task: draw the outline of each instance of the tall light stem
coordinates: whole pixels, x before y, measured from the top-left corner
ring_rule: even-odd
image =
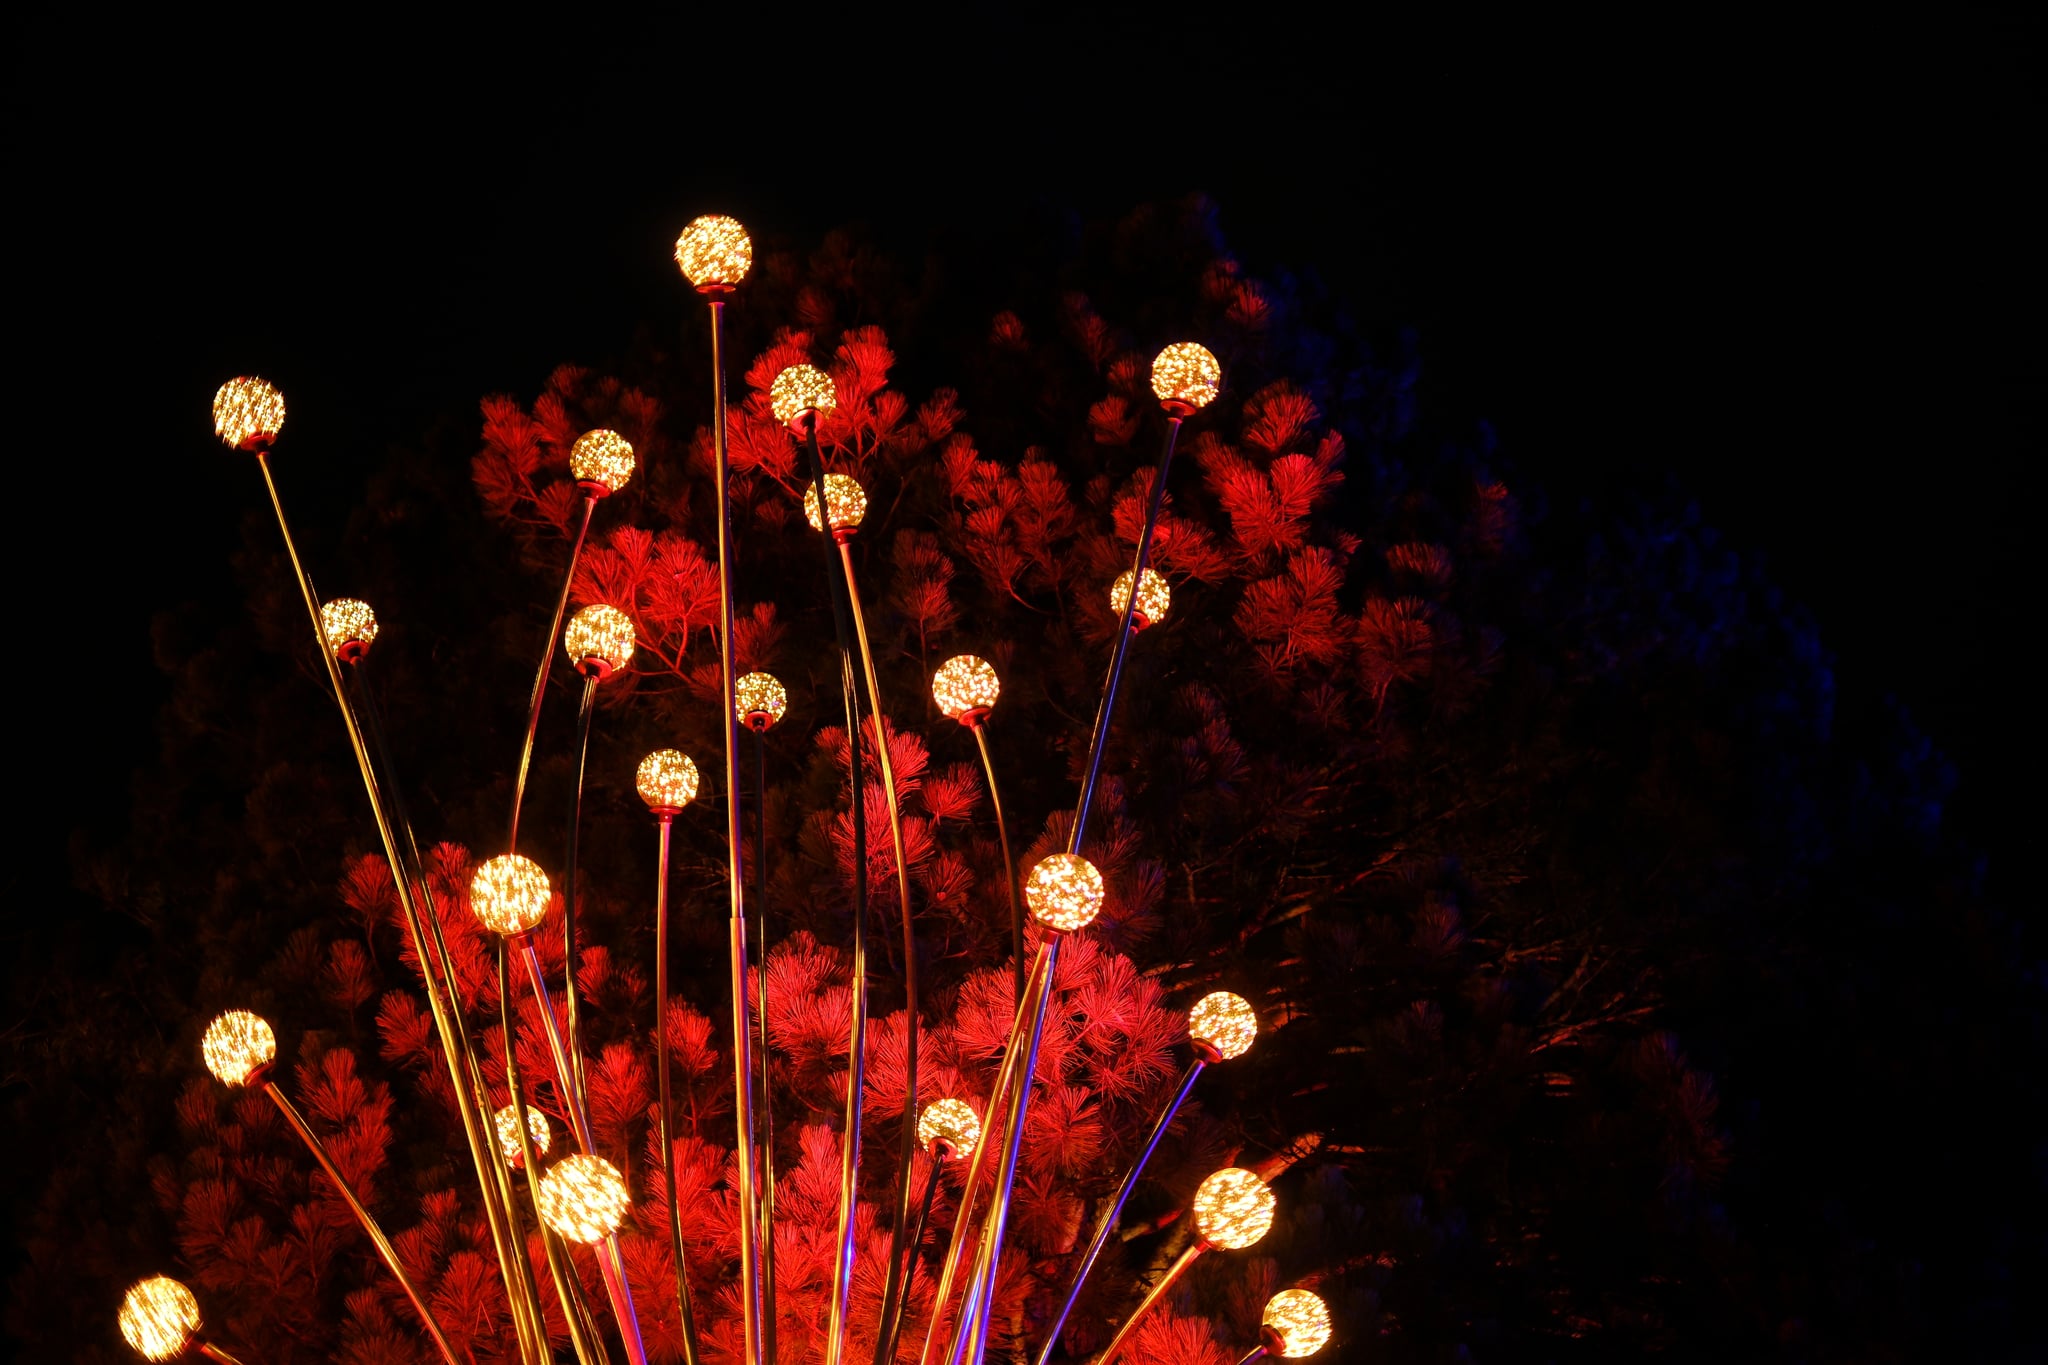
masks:
[[[395,1249],[374,1218],[362,1204],[316,1134],[274,1082],[265,1081],[262,1087],[316,1158],[343,1200],[354,1214],[390,1271],[408,1297],[447,1365],[461,1365],[420,1291],[404,1268]]]
[[[971,726],[983,764],[1000,840],[1013,939],[1013,998],[1020,1001],[1024,998],[1026,974],[1023,909],[1018,880],[995,771],[985,731],[985,721],[977,721]]]
[[[1198,1240],[1184,1250],[1126,1319],[1108,1345],[1096,1359],[1095,1365],[1110,1365],[1140,1320],[1199,1256],[1209,1249],[1209,1243]]]
[[[906,1291],[897,1297],[891,1313],[883,1322],[878,1340],[877,1360],[893,1361],[908,1294],[909,1275],[935,1196],[944,1162],[934,1154],[931,1159],[924,1190],[917,1203],[917,1210],[907,1242],[903,1281]]]
[[[720,589],[719,641],[729,877],[731,970],[739,1192],[738,1222],[744,1354],[747,1365],[761,1363],[763,1291],[758,1246],[760,1227],[750,1030],[746,1002],[747,930],[744,902],[744,876],[733,638],[734,567],[730,525],[730,484],[723,357],[723,299],[709,294],[713,373],[716,539]]]
[[[562,630],[576,565],[587,537],[597,498],[586,492],[578,527],[551,623],[545,637],[529,705],[527,721],[515,780],[506,850],[516,853],[521,810],[551,663]]]
[[[767,903],[765,731],[754,727],[757,807],[753,864],[756,890],[754,907],[756,1003],[759,1053],[761,1149],[760,1196],[761,1257],[763,1294],[762,1353],[763,1365],[774,1365],[777,1356],[776,1343],[777,1316],[775,1274],[774,1213],[776,1196],[775,1147],[768,1042],[768,1017],[766,907]]]
[[[241,1361],[223,1349],[210,1342],[201,1340],[195,1343],[192,1348],[205,1358],[217,1362],[217,1365],[244,1365]]]
[[[594,673],[584,677],[577,722],[573,792],[563,887],[564,909],[563,927],[565,972],[564,988],[569,1058],[573,1068],[578,1107],[587,1105],[587,1087],[581,1042],[579,996],[576,979],[579,956],[577,929],[577,867],[580,839],[580,814],[595,701],[600,678]]]
[[[659,866],[657,888],[655,961],[655,1044],[657,1056],[659,1137],[681,1329],[684,1365],[698,1365],[698,1353],[677,1195],[671,1119],[671,1062],[667,1040],[666,1022],[668,1010],[668,893],[672,815],[659,816]]]
[[[1239,1359],[1236,1365],[1250,1365],[1267,1357],[1269,1352],[1267,1347],[1262,1343],[1255,1346]]]
[[[1145,1143],[1133,1161],[1112,1202],[1102,1215],[1091,1240],[1076,1268],[1071,1285],[1047,1335],[1046,1341],[1037,1358],[1037,1365],[1048,1365],[1061,1331],[1069,1317],[1085,1281],[1116,1223],[1146,1164],[1204,1068],[1205,1060],[1199,1056],[1188,1067],[1177,1090],[1165,1107]]]

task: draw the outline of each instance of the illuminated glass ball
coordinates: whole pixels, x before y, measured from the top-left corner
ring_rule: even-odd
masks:
[[[972,1155],[981,1138],[981,1123],[971,1107],[965,1102],[956,1098],[943,1098],[926,1107],[919,1119],[916,1134],[919,1144],[930,1151],[935,1143],[944,1143],[948,1149],[942,1159],[963,1159]]]
[[[494,1123],[502,1154],[508,1162],[516,1164],[522,1160],[518,1123],[514,1106],[508,1104],[497,1111],[494,1117]],[[551,1128],[545,1114],[530,1106],[525,1110],[527,1132],[537,1158],[549,1151],[552,1135]]]
[[[699,789],[699,772],[693,761],[677,750],[665,749],[649,753],[639,764],[636,773],[636,786],[644,802],[653,810],[678,811],[695,797]]]
[[[528,932],[541,923],[551,900],[549,879],[539,866],[522,855],[509,854],[492,857],[477,868],[470,887],[471,909],[480,924],[492,932],[509,936]]]
[[[223,1083],[233,1086],[245,1085],[254,1073],[274,1060],[276,1053],[275,1035],[268,1022],[250,1011],[230,1010],[213,1019],[202,1038],[202,1057],[207,1069]]]
[[[336,658],[346,662],[360,659],[374,641],[379,629],[375,613],[368,604],[356,599],[341,598],[328,602],[321,607],[322,631],[328,648]]]
[[[1104,898],[1104,884],[1100,873],[1090,861],[1077,855],[1058,852],[1035,864],[1026,878],[1025,891],[1027,904],[1035,919],[1049,928],[1062,931],[1078,930],[1091,922],[1100,911]]]
[[[830,413],[836,406],[836,389],[829,375],[814,366],[801,364],[783,369],[772,383],[770,393],[771,407],[775,420],[786,425],[807,411],[815,411],[822,416]]]
[[[1304,1289],[1287,1289],[1273,1296],[1265,1307],[1262,1316],[1262,1326],[1275,1342],[1274,1353],[1283,1358],[1302,1358],[1313,1355],[1325,1345],[1331,1336],[1331,1320],[1327,1306],[1318,1295]]]
[[[635,652],[636,634],[633,622],[624,612],[604,603],[582,608],[572,617],[565,631],[564,642],[569,659],[581,672],[596,664],[600,677],[624,668]]]
[[[1221,1061],[1242,1055],[1250,1048],[1259,1030],[1256,1015],[1249,1003],[1234,993],[1219,990],[1204,997],[1189,1011],[1188,1026],[1190,1039],[1213,1051]]]
[[[859,482],[851,476],[838,473],[829,473],[825,475],[826,507],[834,531],[849,531],[859,526],[867,508],[867,498]],[[824,530],[820,520],[816,487],[814,482],[806,488],[804,499],[806,518],[813,530]]]
[[[1207,1242],[1222,1249],[1239,1249],[1253,1245],[1265,1235],[1273,1222],[1276,1200],[1269,1187],[1254,1172],[1240,1168],[1222,1168],[1203,1181],[1194,1195],[1193,1211],[1199,1235]]]
[[[752,728],[765,730],[775,724],[787,710],[787,695],[783,685],[773,676],[765,672],[754,672],[740,677],[735,684],[735,710],[737,718]]]
[[[705,290],[730,288],[742,282],[749,272],[752,261],[751,241],[743,226],[734,218],[723,215],[703,215],[693,220],[685,227],[675,243],[674,256],[683,273],[693,286]]]
[[[267,449],[281,429],[285,415],[285,405],[281,393],[270,383],[258,377],[246,376],[228,381],[217,390],[213,404],[214,427],[220,440],[232,449],[252,452]]]
[[[583,433],[572,446],[570,460],[572,475],[580,482],[600,485],[612,494],[623,488],[633,476],[636,468],[634,447],[617,433],[607,429],[596,429]]]
[[[202,1324],[197,1299],[184,1284],[164,1276],[154,1276],[135,1283],[127,1292],[117,1315],[121,1334],[130,1347],[152,1362],[170,1361],[181,1355]]]
[[[954,719],[962,719],[972,713],[986,712],[996,703],[1000,690],[999,678],[992,665],[977,656],[961,655],[947,660],[935,673],[932,686],[934,700],[945,715]]]
[[[1213,400],[1219,391],[1221,376],[1220,366],[1213,354],[1199,344],[1185,342],[1169,345],[1154,358],[1151,375],[1151,385],[1156,396],[1165,404],[1200,409]]]
[[[1143,571],[1142,582],[1132,623],[1139,628],[1163,621],[1170,607],[1171,591],[1167,581],[1148,567]],[[1132,573],[1127,570],[1118,577],[1112,585],[1110,600],[1113,612],[1121,616],[1130,600]]]
[[[599,1242],[619,1228],[632,1201],[622,1174],[607,1160],[590,1154],[571,1154],[561,1159],[541,1177],[538,1193],[539,1212],[550,1228],[569,1241],[585,1244]]]

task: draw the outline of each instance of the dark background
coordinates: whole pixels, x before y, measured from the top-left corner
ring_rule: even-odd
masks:
[[[292,407],[281,472],[300,524],[335,528],[380,453],[437,421],[471,422],[482,393],[532,394],[557,362],[597,363],[689,306],[667,253],[678,226],[699,211],[736,212],[763,242],[808,248],[832,225],[859,222],[915,259],[934,240],[959,256],[1160,197],[1205,190],[1251,272],[1318,274],[1375,334],[1420,333],[1427,409],[1447,424],[1490,421],[1514,470],[1561,502],[1677,486],[1812,612],[1837,660],[1844,708],[1902,703],[1959,766],[1957,811],[2010,900],[2035,744],[2021,664],[2036,613],[2022,566],[2039,452],[2043,125],[2032,34],[1980,15],[1822,23],[1763,11],[1424,30],[1363,15],[1332,32],[1318,15],[1263,4],[1173,23],[1016,13],[970,30],[812,31],[778,11],[740,17],[717,41],[632,23],[425,35],[409,27],[296,36],[256,23],[16,28],[7,91],[15,602],[30,622],[12,635],[14,851],[4,862],[4,951],[34,957],[52,933],[111,934],[69,884],[67,841],[118,839],[130,766],[149,747],[164,687],[151,666],[150,617],[186,599],[233,609],[235,522],[262,497],[253,470],[212,443],[207,403],[224,377],[258,371],[280,384]]]

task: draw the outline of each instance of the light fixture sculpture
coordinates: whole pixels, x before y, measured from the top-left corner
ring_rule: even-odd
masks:
[[[1164,620],[1171,603],[1170,586],[1163,577],[1148,567],[1143,573],[1135,604],[1132,600],[1133,573],[1125,571],[1113,582],[1109,597],[1111,611],[1119,616],[1128,612],[1129,629],[1140,630]]]
[[[192,1351],[221,1365],[242,1365],[234,1356],[199,1336],[202,1320],[197,1299],[185,1284],[160,1274],[137,1282],[127,1290],[117,1315],[117,1324],[125,1342],[148,1362],[172,1362]]]
[[[523,1136],[519,1130],[519,1109],[509,1104],[496,1111],[494,1126],[501,1151],[506,1161],[515,1168],[524,1168],[523,1149],[530,1144],[538,1157],[546,1155],[552,1140],[552,1130],[544,1112],[529,1106],[524,1111],[527,1131]]]
[[[1270,1354],[1285,1359],[1300,1359],[1315,1355],[1328,1341],[1333,1330],[1328,1307],[1319,1296],[1306,1289],[1294,1288],[1281,1291],[1270,1299],[1263,1310],[1259,1344],[1240,1359],[1237,1365],[1248,1365]]]
[[[917,1201],[917,1212],[906,1240],[905,1257],[913,1257],[921,1240],[942,1170],[947,1163],[972,1157],[982,1137],[981,1121],[967,1102],[951,1097],[941,1099],[924,1108],[916,1127],[916,1141],[929,1159],[924,1191]],[[875,1357],[876,1361],[893,1361],[907,1296],[899,1295],[883,1322]],[[906,1263],[902,1278],[907,1282],[909,1269]]]
[[[764,1293],[763,1359],[775,1359],[774,1284],[774,1218],[776,1202],[775,1133],[768,1074],[768,1037],[769,999],[767,965],[767,840],[766,735],[787,710],[787,692],[772,674],[758,671],[743,675],[734,686],[733,709],[740,724],[753,733],[756,762],[756,798],[753,868],[755,891],[752,913],[757,1035],[755,1041],[759,1049],[760,1104],[758,1114],[761,1155],[758,1192],[762,1280]]]
[[[407,1296],[447,1365],[459,1363],[422,1293],[406,1271],[391,1242],[359,1198],[310,1125],[269,1076],[276,1053],[275,1033],[267,1021],[247,1010],[230,1010],[216,1017],[202,1037],[202,1060],[216,1079],[231,1087],[257,1087],[270,1098],[316,1159]]]
[[[947,660],[934,674],[932,688],[934,701],[944,715],[959,722],[974,735],[985,775],[997,826],[1004,866],[1006,895],[1010,913],[1012,936],[1013,999],[1023,999],[1026,974],[1023,915],[1013,854],[993,763],[984,726],[1000,695],[1000,680],[992,664],[974,655],[960,655]]]
[[[1268,1185],[1254,1172],[1240,1168],[1223,1168],[1202,1181],[1190,1205],[1198,1234],[1125,1320],[1096,1361],[1096,1365],[1110,1365],[1141,1318],[1203,1253],[1213,1249],[1239,1250],[1255,1244],[1265,1236],[1274,1219],[1276,1201]]]

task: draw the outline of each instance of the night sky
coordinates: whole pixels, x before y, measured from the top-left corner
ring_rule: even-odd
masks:
[[[1265,4],[1174,31],[1018,12],[983,29],[823,35],[810,55],[771,47],[791,26],[756,19],[718,48],[630,25],[326,32],[314,40],[255,28],[13,27],[7,122],[17,517],[12,578],[20,607],[76,614],[52,645],[19,633],[12,652],[17,801],[34,771],[40,794],[5,874],[9,952],[36,950],[25,920],[54,905],[98,914],[68,891],[67,838],[118,839],[128,767],[147,749],[165,687],[150,665],[151,615],[188,599],[233,609],[236,522],[262,495],[253,470],[212,443],[207,404],[223,378],[256,371],[280,383],[292,406],[281,471],[298,521],[334,527],[384,449],[444,420],[469,423],[484,392],[530,395],[558,362],[605,363],[642,324],[666,329],[689,305],[668,255],[676,228],[699,211],[735,212],[764,241],[807,249],[832,225],[859,222],[915,258],[928,242],[983,241],[1200,189],[1252,273],[1319,273],[1377,334],[1417,328],[1435,417],[1493,423],[1512,462],[1560,503],[1676,484],[1815,614],[1851,710],[1897,697],[1960,767],[1959,813],[1991,852],[1993,887],[2030,803],[2007,802],[2034,749],[2015,653],[2034,632],[2021,561],[2039,440],[2042,115],[2027,36],[1981,17],[1823,25],[1769,11],[1430,33],[1364,19],[1339,35]]]

